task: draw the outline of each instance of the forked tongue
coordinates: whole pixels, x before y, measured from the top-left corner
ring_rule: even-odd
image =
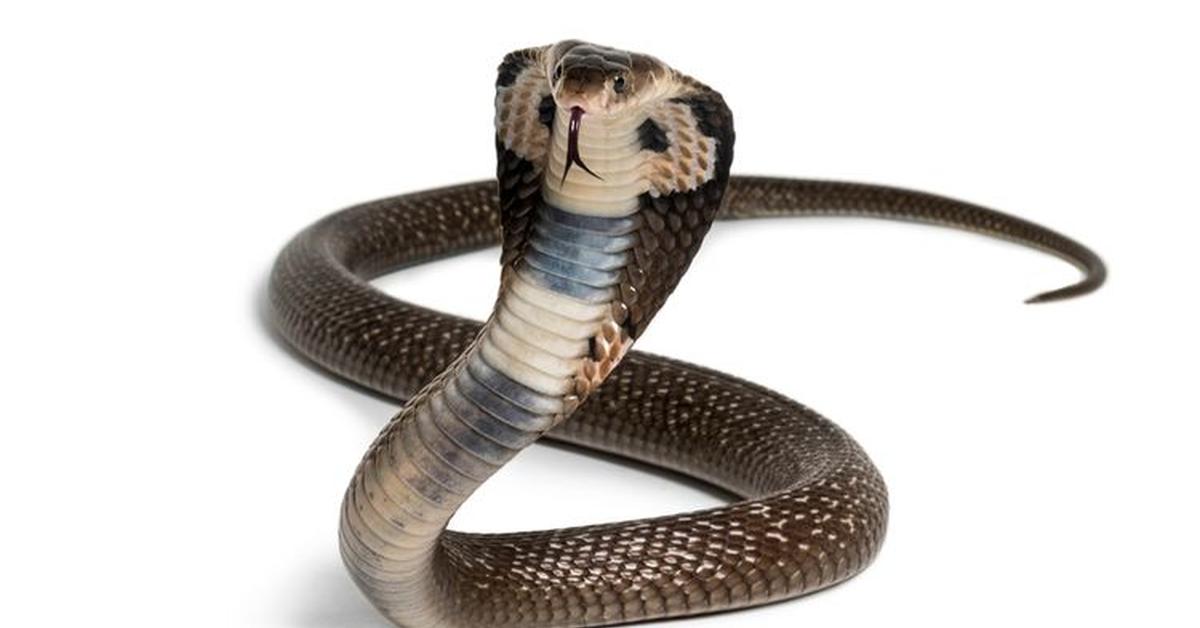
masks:
[[[578,138],[582,119],[586,110],[576,105],[571,109],[571,115],[568,127],[568,140],[566,161],[560,185],[564,184],[572,164],[576,164],[587,173],[599,180],[604,179],[595,173],[582,161],[578,147]]]

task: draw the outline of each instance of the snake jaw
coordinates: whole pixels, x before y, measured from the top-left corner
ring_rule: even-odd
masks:
[[[568,138],[567,153],[560,186],[564,184],[572,165],[577,165],[586,172],[597,179],[603,181],[601,177],[591,170],[581,159],[578,146],[578,138],[582,119],[586,112],[581,106],[572,106],[568,129]]]

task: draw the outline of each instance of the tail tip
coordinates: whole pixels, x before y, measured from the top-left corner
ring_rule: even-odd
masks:
[[[1037,304],[1053,302],[1065,300],[1081,296],[1094,291],[1098,285],[1093,282],[1083,282],[1075,284],[1049,291],[1040,293],[1028,298],[1024,302],[1027,304]]]

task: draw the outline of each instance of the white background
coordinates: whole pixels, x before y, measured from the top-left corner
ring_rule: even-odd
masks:
[[[1197,336],[1198,122],[1197,17],[1186,3],[976,3],[682,4],[581,0],[468,7],[445,3],[6,3],[0,13],[0,251],[3,282],[0,418],[0,625],[382,626],[340,568],[334,536],[340,495],[362,450],[396,408],[322,375],[283,350],[262,321],[263,282],[274,255],[292,233],[333,209],[375,197],[491,175],[491,97],[495,66],[505,51],[573,36],[651,53],[721,89],[737,115],[737,172],[867,180],[927,189],[998,207],[1062,230],[1099,250],[1111,267],[1111,282],[1097,295],[1061,304],[1025,306],[1022,298],[1074,280],[1071,266],[1016,246],[926,227],[855,220],[782,220],[719,226],[640,348],[721,368],[790,394],[837,420],[865,445],[889,481],[893,506],[889,537],[876,564],[848,584],[806,599],[672,626],[1196,625]],[[515,530],[666,513],[716,504],[715,496],[662,475],[548,446],[534,446],[482,489],[452,524],[462,530]],[[385,290],[461,314],[485,316],[497,281],[495,250],[386,277]]]

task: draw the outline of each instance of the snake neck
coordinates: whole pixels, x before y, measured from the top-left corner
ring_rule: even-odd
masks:
[[[639,175],[641,151],[637,128],[646,118],[636,113],[591,118],[579,128],[578,146],[589,168],[568,168],[567,137],[569,114],[559,108],[552,124],[552,141],[543,175],[542,200],[533,212],[523,253],[505,272],[500,296],[478,345],[465,360],[467,364],[483,363],[509,380],[504,386],[521,388],[523,394],[544,396],[559,403],[553,411],[561,421],[606,377],[632,343],[619,324],[624,317],[619,302],[619,287],[640,220],[636,214],[646,185]]]
[[[533,213],[529,238],[523,254],[504,272],[503,285],[491,316],[468,350],[412,400],[371,448],[354,479],[344,510],[342,545],[348,567],[375,605],[400,625],[450,625],[454,614],[444,607],[447,592],[435,590],[438,569],[447,568],[438,538],[457,509],[493,473],[549,429],[566,418],[615,367],[632,342],[620,326],[619,285],[638,226],[638,189],[627,182],[636,168],[637,128],[633,118],[588,125],[580,140],[582,154],[600,180],[580,169],[572,169],[564,179],[565,122],[560,115],[547,171],[542,200]],[[409,574],[403,586],[379,586],[397,572]]]
[[[553,118],[551,144],[544,173],[542,191],[543,199],[549,204],[569,212],[587,215],[609,217],[629,216],[639,210],[639,196],[649,189],[642,168],[644,159],[638,129],[647,120],[644,113],[634,110],[611,116],[585,116],[579,131],[579,150],[583,160],[595,176],[578,167],[567,169],[567,142],[570,113],[560,107]]]

